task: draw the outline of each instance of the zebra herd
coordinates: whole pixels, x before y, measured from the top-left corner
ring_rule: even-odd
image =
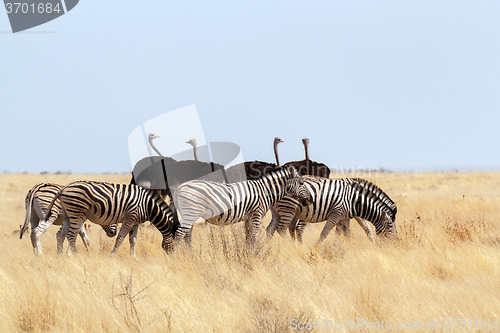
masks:
[[[371,241],[375,241],[369,222],[373,223],[377,236],[397,237],[395,219],[397,211],[396,204],[379,188],[367,180],[356,178],[347,178],[334,180],[317,176],[301,175],[293,165],[279,167],[257,179],[228,184],[206,180],[191,180],[180,185],[170,197],[171,205],[177,208],[173,212],[160,192],[133,184],[116,184],[94,181],[77,181],[64,186],[53,184],[38,184],[29,191],[26,197],[26,217],[20,233],[21,238],[31,223],[31,241],[35,253],[41,253],[40,236],[52,225],[62,225],[57,234],[57,252],[62,253],[64,239],[68,239],[70,250],[76,253],[76,237],[80,235],[88,251],[88,241],[83,224],[87,219],[102,226],[108,237],[118,235],[111,255],[116,253],[124,239],[129,235],[131,255],[135,257],[135,246],[139,224],[149,221],[163,234],[162,248],[168,253],[172,252],[176,244],[183,240],[190,244],[192,227],[199,218],[216,225],[226,225],[244,221],[247,242],[255,244],[262,219],[270,207],[276,212],[266,231],[271,237],[275,230],[284,235],[286,228],[301,241],[306,224],[327,221],[318,243],[325,239],[333,227],[337,226],[337,232],[342,230],[349,235],[349,218],[355,218],[365,231]],[[121,228],[117,234],[117,225],[121,223]]]

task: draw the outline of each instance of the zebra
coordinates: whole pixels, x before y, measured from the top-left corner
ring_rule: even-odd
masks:
[[[366,190],[371,192],[383,202],[394,210],[394,217],[397,212],[397,205],[387,194],[374,184],[362,178],[341,178],[341,180],[350,184],[356,183],[362,185]],[[302,244],[303,232],[308,223],[301,221],[299,221],[295,216],[289,226],[289,230],[293,239],[296,233],[297,238]],[[342,233],[349,238],[350,236],[350,219],[347,218],[339,222],[336,229],[338,236]],[[373,242],[375,241],[371,228],[368,221],[364,219],[355,216],[354,219],[356,220],[366,233],[369,239]],[[325,224],[324,228],[328,228]]]
[[[246,240],[256,242],[261,219],[270,207],[284,197],[289,196],[297,199],[306,205],[311,196],[305,189],[303,179],[293,165],[288,167],[282,167],[275,171],[263,176],[261,179],[225,184],[208,181],[195,180],[184,183],[177,190],[174,195],[175,204],[182,218],[182,222],[176,232],[175,238],[178,242],[186,237],[185,241],[190,242],[190,230],[197,219],[201,217],[211,224],[225,225],[245,221]]]
[[[163,235],[162,248],[168,253],[173,250],[173,237],[176,226],[173,222],[173,213],[168,206],[154,190],[144,189],[136,185],[124,184],[117,184],[95,181],[76,181],[65,186],[56,194],[49,206],[49,211],[55,201],[59,197],[62,204],[63,213],[67,215],[67,223],[64,223],[60,235],[58,232],[58,253],[62,253],[62,242],[67,234],[71,250],[76,253],[76,234],[86,219],[102,226],[123,223],[111,254],[114,255],[129,232],[130,250],[131,256],[135,257],[135,244],[139,224],[149,220]]]
[[[366,190],[370,191],[385,203],[386,205],[395,207],[395,214],[397,211],[396,203],[391,200],[389,196],[374,184],[367,181],[367,180],[360,178],[342,178],[339,179],[350,184],[357,183],[365,186]],[[296,217],[294,217],[289,225],[289,232],[293,239],[297,238],[302,244],[303,232],[308,223],[301,221]],[[350,219],[347,218],[338,222],[336,229],[337,234],[339,235],[343,233],[346,237],[350,238]],[[358,217],[353,218],[358,222],[365,232],[370,240],[373,242],[375,241],[369,222]],[[268,227],[268,235],[272,236],[278,224],[279,217],[276,221],[272,221]],[[325,178],[312,176],[304,176],[304,179],[320,180]]]
[[[285,227],[289,225],[294,218],[307,222],[317,223],[328,220],[317,243],[321,243],[327,236],[333,227],[351,218],[355,218],[365,231],[371,241],[375,241],[371,229],[366,220],[374,224],[377,235],[391,235],[397,238],[397,232],[395,224],[395,219],[397,211],[397,205],[379,188],[370,182],[360,178],[333,180],[317,177],[304,177],[304,184],[312,196],[311,202],[308,206],[303,205],[292,198],[284,198],[277,203],[277,209],[280,219],[276,230],[282,235],[285,231]],[[297,232],[298,239],[302,242],[303,225]]]
[[[42,253],[40,238],[47,230],[52,225],[63,225],[63,215],[61,209],[61,205],[59,200],[55,200],[53,208],[45,220],[44,215],[50,202],[62,187],[61,185],[50,183],[38,183],[27,194],[25,200],[25,205],[26,211],[24,223],[20,231],[20,239],[22,239],[24,233],[27,229],[30,222],[31,226],[31,241],[35,253],[40,254]],[[89,240],[86,234],[85,229],[82,224],[82,228],[78,231],[88,252],[90,252],[89,247]],[[108,237],[114,237],[116,234],[116,225],[111,225],[107,226],[102,226]]]
[[[302,240],[303,231],[308,224],[309,223],[299,220],[295,215],[288,226],[288,228],[292,239],[297,238],[301,244]],[[268,237],[272,237],[279,224],[280,226],[280,232],[284,232],[283,226],[280,223],[280,217],[277,213],[272,218],[266,230]],[[344,234],[348,239],[350,236],[350,230],[349,223],[350,219],[348,218],[343,220],[342,220],[337,224],[336,231],[338,235]],[[366,232],[370,240],[374,241],[373,235],[370,227],[367,221],[358,217],[354,217]],[[309,175],[304,175],[303,177],[305,180],[310,179],[313,181],[315,180],[319,181],[328,179],[328,177],[315,176]],[[354,182],[354,178],[342,178],[341,180],[351,183]],[[274,209],[278,209],[275,206]]]

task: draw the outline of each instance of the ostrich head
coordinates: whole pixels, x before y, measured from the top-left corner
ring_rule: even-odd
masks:
[[[185,142],[193,146],[194,148],[198,146],[197,145],[196,139],[191,139],[188,141]]]
[[[150,142],[155,139],[160,137],[160,136],[154,133],[150,133],[148,136],[148,141],[150,141]]]

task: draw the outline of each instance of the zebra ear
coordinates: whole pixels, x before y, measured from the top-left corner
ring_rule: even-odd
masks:
[[[292,178],[298,178],[300,176],[297,170],[293,165],[289,165],[288,167],[288,171],[290,174]]]
[[[393,210],[393,211],[397,209],[397,202],[396,202],[390,206],[391,210]]]

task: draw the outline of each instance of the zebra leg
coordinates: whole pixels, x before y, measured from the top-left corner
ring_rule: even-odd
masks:
[[[356,220],[362,228],[363,228],[369,239],[372,243],[375,243],[375,239],[371,228],[368,221],[365,220],[358,217],[355,217]]]
[[[130,252],[130,255],[134,258],[136,258],[135,245],[136,245],[138,230],[139,225],[137,224],[135,224],[132,229],[129,233]]]
[[[248,244],[249,243],[256,244],[257,242],[257,235],[260,225],[260,223],[262,216],[260,213],[255,213],[257,214],[253,214],[250,218],[245,219],[246,240]]]
[[[334,218],[329,218],[322,231],[320,235],[320,237],[316,244],[316,246],[317,246],[323,242],[324,240],[328,235],[333,227],[337,225],[339,221],[339,218],[337,217],[332,217]]]
[[[301,243],[302,245],[303,241],[303,234],[304,230],[307,225],[307,222],[299,220],[296,225],[295,232],[296,230],[296,237],[300,244]]]
[[[126,237],[131,231],[135,224],[135,222],[133,221],[123,221],[122,223],[122,227],[121,227],[116,240],[115,245],[111,253],[111,256],[116,256],[117,251],[120,246]]]
[[[56,235],[57,241],[57,253],[62,255],[63,251],[63,246],[64,240],[66,237],[68,233],[70,225],[70,223],[69,219],[65,216],[64,215],[63,223]]]
[[[294,216],[289,226],[289,231],[291,236],[293,240],[297,239],[302,245],[303,241],[303,234],[304,230],[308,223],[298,219],[296,216]]]
[[[350,219],[345,219],[340,221],[336,228],[336,232],[339,237],[342,234],[348,238],[350,238],[351,234],[350,227]]]
[[[296,238],[296,229],[298,221],[298,220],[299,219],[294,216],[292,219],[292,220],[288,227],[289,232],[292,239],[295,240]]]
[[[183,240],[187,242],[191,240],[191,231],[194,224],[200,217],[207,219],[203,216],[205,212],[205,208],[198,206],[186,208],[184,209],[180,209],[182,221],[177,229],[175,233],[175,237],[174,237],[176,244]],[[174,223],[175,226],[175,220]]]
[[[31,234],[30,236],[33,248],[35,254],[40,254],[42,253],[40,241],[41,234],[37,234],[35,231],[39,224],[39,219],[37,215],[33,210],[30,219],[31,230]],[[46,221],[41,221],[44,222]]]
[[[44,213],[38,205],[34,205],[30,220],[31,226],[31,239],[32,245],[36,254],[42,254],[40,238],[54,222],[58,222],[56,220],[60,219],[59,214],[51,213],[47,220],[43,219]],[[42,217],[39,222],[39,216],[43,216]]]
[[[291,227],[289,227],[295,217],[295,212],[287,211],[280,211],[280,220],[279,220],[277,225],[276,230],[281,236],[284,236],[286,232],[286,229]]]
[[[272,237],[280,220],[280,216],[279,215],[276,211],[276,210],[273,205],[270,209],[272,216],[271,222],[269,224],[266,229],[266,232],[268,237]]]
[[[86,234],[84,225],[82,224],[81,228],[79,232],[79,234],[85,246],[88,253],[90,254],[89,244],[90,244],[89,238],[88,238]]]
[[[69,230],[67,230],[67,232],[66,236],[68,240],[70,253],[71,255],[72,253],[76,254],[78,253],[76,245],[76,240],[78,233],[79,235],[81,231],[84,227],[83,224],[85,221],[85,219],[79,219],[73,220],[69,219],[70,223],[69,224]],[[64,223],[63,222],[63,228],[62,226],[61,231],[64,227]],[[62,250],[62,243],[61,241],[61,252]],[[64,237],[62,237],[62,241],[63,241],[64,241]],[[58,242],[59,240],[59,234],[58,236]]]
[[[183,221],[179,227],[176,231],[174,238],[176,243],[178,243],[183,240],[186,242],[191,238],[190,236],[193,223],[187,223],[186,224],[184,220]]]
[[[47,220],[41,220],[37,227],[33,228],[31,234],[31,238],[32,244],[34,248],[35,253],[42,254],[41,244],[40,239],[41,237],[53,223],[54,222],[51,218]]]
[[[193,229],[192,228],[188,230],[186,234],[184,240],[185,238],[185,242],[191,247],[192,243],[192,233]],[[206,220],[205,223],[207,223]]]

